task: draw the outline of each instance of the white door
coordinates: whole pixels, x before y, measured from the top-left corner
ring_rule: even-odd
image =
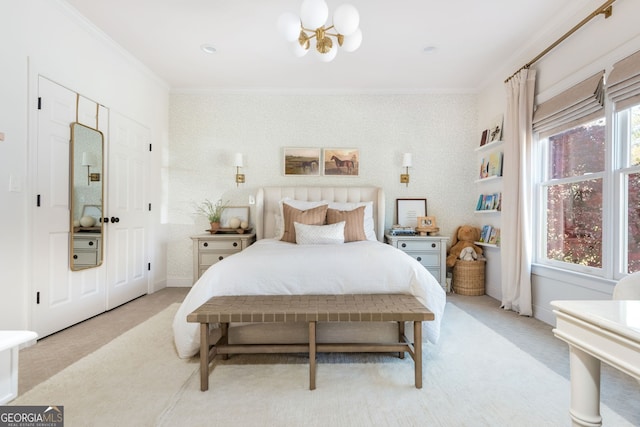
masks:
[[[150,155],[149,150],[149,130],[130,119],[112,111],[110,117],[110,134],[108,164],[109,175],[108,206],[105,217],[110,219],[106,225],[107,233],[107,308],[111,309],[148,292],[148,275],[147,236],[149,212],[148,199],[146,195],[146,180]]]
[[[71,272],[69,258],[70,254],[69,241],[70,222],[69,185],[70,124],[76,120],[76,93],[56,84],[40,76],[38,84],[39,108],[37,114],[37,135],[34,206],[31,268],[34,292],[32,308],[33,328],[41,338],[104,311],[106,306],[105,281],[105,268],[101,267],[77,272]]]

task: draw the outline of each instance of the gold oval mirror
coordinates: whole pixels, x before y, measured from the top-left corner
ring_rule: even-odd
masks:
[[[71,226],[70,253],[70,267],[73,271],[96,267],[102,264],[103,256],[103,199],[104,165],[103,158],[104,148],[103,134],[99,131],[79,123],[71,123],[70,194]]]

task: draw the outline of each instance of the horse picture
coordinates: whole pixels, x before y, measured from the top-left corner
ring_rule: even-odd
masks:
[[[347,174],[351,174],[354,168],[354,162],[351,160],[342,160],[336,157],[337,156],[332,156],[330,160],[335,161],[336,169],[337,167],[340,171],[341,168],[346,168],[346,170]]]
[[[359,150],[355,149],[345,149],[336,148],[332,149],[324,149],[324,157],[323,161],[324,169],[324,175],[332,175],[355,176],[359,176]]]

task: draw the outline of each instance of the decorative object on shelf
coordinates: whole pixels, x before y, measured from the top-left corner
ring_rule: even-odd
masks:
[[[196,208],[198,213],[204,214],[208,219],[210,223],[211,228],[210,230],[214,231],[220,229],[220,221],[222,214],[227,207],[228,201],[224,202],[219,198],[215,203],[207,199],[200,204]]]
[[[476,253],[478,257],[483,254],[483,249],[474,243],[480,239],[480,229],[470,225],[463,225],[458,227],[454,233],[452,240],[452,245],[449,251],[449,255],[447,256],[446,263],[447,267],[454,267],[463,249],[470,246]]]
[[[412,154],[410,153],[405,153],[404,152],[403,157],[402,167],[405,168],[405,173],[400,175],[400,183],[405,183],[407,187],[410,180],[410,177],[408,169],[413,166],[412,165]]]
[[[249,227],[249,216],[250,210],[248,206],[226,206],[220,218],[220,223],[221,227],[226,228],[233,228],[231,229],[243,228],[245,229]]]
[[[349,4],[344,4],[338,7],[333,14],[332,25],[325,27],[329,14],[328,6],[324,0],[303,0],[299,16],[289,12],[283,14],[279,17],[277,25],[279,30],[287,41],[294,42],[294,54],[299,57],[306,55],[315,37],[315,50],[318,54],[319,59],[324,62],[329,62],[336,58],[339,45],[345,52],[352,52],[358,49],[362,41],[362,33],[359,27],[359,14],[356,8]]]
[[[415,229],[419,234],[423,236],[428,235],[433,235],[440,231],[436,224],[436,218],[433,216],[426,216],[422,217],[417,217],[417,226]]]
[[[236,153],[235,155],[234,164],[235,168],[236,166],[236,171],[235,180],[238,187],[240,183],[244,184],[245,182],[245,175],[240,173],[240,168],[244,167],[243,166],[243,157],[242,153]]]
[[[403,227],[412,227],[414,228],[418,226],[418,217],[425,217],[427,214],[427,199],[396,199],[396,224]]]

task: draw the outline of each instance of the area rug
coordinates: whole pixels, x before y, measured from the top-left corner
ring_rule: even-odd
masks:
[[[179,305],[175,304],[77,362],[13,401],[12,405],[64,405],[65,426],[404,426],[569,426],[569,382],[454,305],[447,303],[440,342],[436,345],[424,343],[423,390],[415,389],[413,381],[413,363],[410,357],[399,359],[390,355],[354,354],[319,354],[316,391],[308,390],[308,361],[305,355],[247,355],[235,356],[226,361],[216,361],[210,375],[210,391],[199,391],[198,359],[182,360],[177,357],[173,344],[171,322]],[[601,410],[605,425],[626,426],[632,425],[603,404]]]

